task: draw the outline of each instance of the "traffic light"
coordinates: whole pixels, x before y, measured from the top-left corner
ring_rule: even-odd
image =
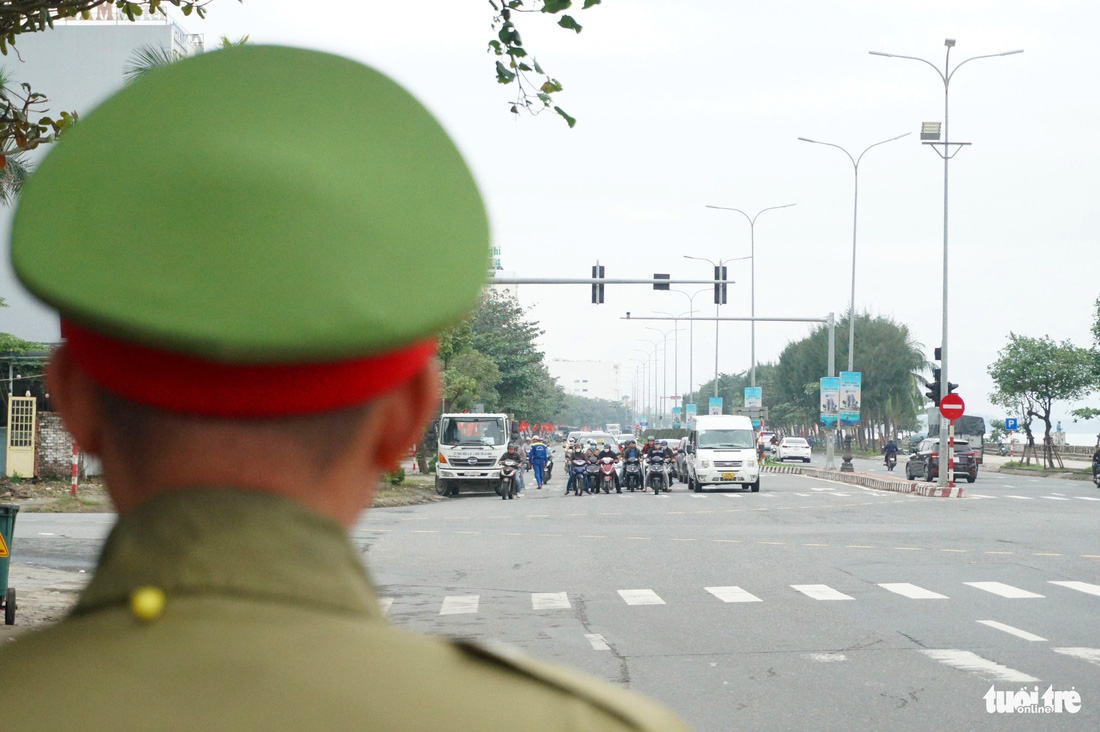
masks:
[[[941,368],[932,368],[932,381],[927,382],[929,390],[924,393],[938,408],[941,397]]]
[[[592,304],[604,304],[604,289],[605,285],[602,283],[592,283]],[[605,267],[597,264],[592,267],[592,279],[605,279]]]
[[[662,290],[666,291],[670,290],[670,283],[653,283],[653,290]],[[655,273],[653,277],[654,280],[670,280],[670,274]]]
[[[714,266],[715,275],[714,296],[714,303],[718,305],[727,303],[727,285],[725,281],[727,276],[727,268],[724,266]]]

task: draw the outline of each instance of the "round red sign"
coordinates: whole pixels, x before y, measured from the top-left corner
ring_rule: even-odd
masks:
[[[963,416],[965,405],[963,399],[957,394],[951,393],[942,398],[939,408],[941,415],[948,420],[953,421]]]

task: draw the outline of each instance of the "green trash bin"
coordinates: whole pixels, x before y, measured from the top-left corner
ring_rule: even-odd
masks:
[[[11,548],[13,542],[15,519],[19,509],[19,505],[9,504],[0,504],[0,596],[5,612],[5,624],[13,625],[15,621],[16,601],[15,589],[8,586],[9,571]]]

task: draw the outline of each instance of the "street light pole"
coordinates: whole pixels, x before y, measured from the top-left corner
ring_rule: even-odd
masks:
[[[661,389],[662,393],[660,397],[659,406],[662,423],[665,418],[665,400],[667,397],[668,386],[667,381],[667,338],[669,334],[680,330],[676,327],[666,331],[662,331],[661,329],[647,326],[646,329],[652,330],[662,335],[663,364],[662,385]]]
[[[936,151],[944,160],[944,194],[943,217],[944,222],[943,249],[942,321],[941,358],[941,399],[949,394],[948,345],[948,183],[949,160],[966,143],[951,143],[949,136],[949,84],[954,75],[962,65],[974,60],[1012,55],[1022,53],[1022,49],[970,57],[950,69],[950,51],[955,45],[955,39],[946,39],[945,65],[942,71],[933,63],[923,58],[871,51],[871,55],[919,61],[934,69],[944,85],[944,138],[942,143],[930,143],[934,145],[943,144],[943,152]],[[945,431],[941,427],[940,434],[939,467],[939,486],[944,487],[953,476],[947,476],[949,453],[944,447]],[[956,150],[953,154],[949,148],[952,144],[956,145]]]
[[[678,387],[678,334],[682,329],[679,328],[678,321],[685,315],[689,316],[689,328],[692,321],[691,317],[696,311],[691,310],[677,315],[664,311],[654,311],[658,314],[668,315],[673,318],[674,332],[674,382],[673,387],[674,395],[678,399],[683,397]]]
[[[790,207],[797,204],[792,203],[779,206],[775,206],[762,209],[752,216],[739,209],[719,206],[707,205],[707,208],[734,211],[742,214],[750,224],[750,254],[748,258],[752,260],[751,275],[751,316],[755,318],[755,256],[754,231],[756,218],[766,211]],[[751,364],[750,385],[756,387],[755,374],[756,361],[755,356],[755,320],[751,323]]]
[[[720,320],[718,320],[720,304],[716,303],[715,338],[715,358],[714,397],[717,398],[718,394],[718,373],[719,351],[719,335],[718,328]],[[719,268],[729,262],[742,260],[752,258],[750,257],[742,257],[719,260],[717,263],[714,261],[706,258],[684,255],[686,259],[709,262],[713,267]]]
[[[854,157],[847,149],[835,144],[801,137],[797,139],[805,142],[833,147],[845,153],[853,164],[854,178],[852,249],[852,267],[849,327],[848,370],[854,372],[854,333],[855,311],[854,307],[856,264],[857,223],[858,219],[858,168],[863,156],[871,149],[888,142],[895,141],[912,133],[908,132],[870,145],[860,153],[858,157]]]

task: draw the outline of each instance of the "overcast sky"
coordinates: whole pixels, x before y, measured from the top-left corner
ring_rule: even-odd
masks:
[[[207,21],[184,20],[212,46],[221,34],[336,51],[378,67],[402,82],[439,116],[469,158],[490,208],[494,242],[503,249],[504,268],[517,276],[584,277],[598,258],[610,277],[641,277],[664,271],[681,278],[709,278],[710,265],[683,259],[684,254],[717,259],[750,254],[749,226],[738,214],[706,209],[706,203],[755,210],[795,202],[797,207],[762,214],[756,226],[756,315],[821,317],[848,307],[852,249],[852,166],[839,150],[797,141],[800,136],[835,142],[858,154],[866,145],[907,132],[914,134],[870,151],[861,165],[856,307],[906,322],[929,353],[940,342],[944,164],[918,140],[920,122],[943,120],[943,84],[932,69],[918,62],[870,56],[870,49],[928,58],[942,67],[945,37],[957,39],[952,59],[1023,48],[1021,55],[975,61],[959,71],[951,87],[951,139],[972,142],[951,162],[951,372],[972,413],[1000,416],[987,400],[992,386],[986,370],[1011,331],[1088,345],[1093,301],[1100,295],[1100,208],[1100,148],[1095,45],[1100,6],[1093,1],[943,0],[747,3],[724,0],[612,0],[575,16],[585,29],[578,36],[537,15],[518,18],[525,44],[565,88],[558,103],[579,120],[572,131],[554,114],[515,119],[507,110],[514,89],[497,84],[486,52],[491,12],[486,2],[328,2],[319,11],[289,0],[218,1],[210,5]],[[638,287],[608,287],[604,306],[591,306],[586,287],[524,287],[519,297],[546,330],[543,344],[549,357],[629,361],[657,334],[618,319],[626,312],[685,312],[688,298]],[[722,324],[719,370],[742,371],[750,364],[748,324]],[[786,343],[807,333],[808,325],[757,325],[757,361],[775,359]],[[0,317],[0,328],[28,338],[51,339],[16,293]],[[730,263],[731,291],[723,315],[749,315],[750,261]],[[714,375],[714,323],[699,324],[695,334],[695,382]],[[680,340],[680,390],[687,391],[687,325]],[[711,295],[705,292],[694,301],[712,316]]]

